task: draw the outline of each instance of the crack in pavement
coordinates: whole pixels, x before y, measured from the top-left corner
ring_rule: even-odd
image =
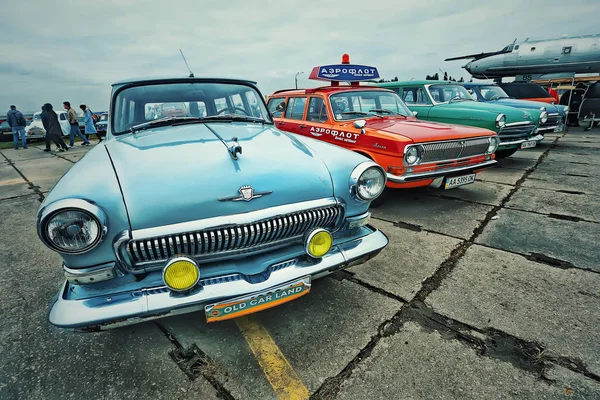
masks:
[[[29,186],[29,189],[33,190],[35,194],[39,195],[39,199],[38,199],[41,204],[45,198],[45,197],[39,186],[34,185],[17,167],[13,161],[7,157],[4,153],[0,151],[0,153],[6,160],[9,165],[13,167],[18,174],[22,177]]]
[[[217,378],[217,367],[213,360],[194,343],[186,349],[167,328],[158,322],[154,324],[162,331],[165,336],[174,346],[173,350],[169,351],[169,355],[186,376],[192,381],[201,376],[209,382],[215,390],[218,397],[224,400],[236,400],[231,394]]]
[[[550,146],[538,159],[534,165],[525,171],[522,177],[518,179],[515,185],[511,190],[501,201],[499,205],[493,207],[475,229],[469,239],[463,241],[453,249],[449,256],[438,268],[433,274],[423,281],[421,288],[410,302],[404,303],[396,314],[379,325],[376,335],[372,336],[369,342],[341,372],[334,376],[327,378],[310,398],[316,400],[336,398],[343,383],[350,377],[357,366],[364,360],[370,357],[374,348],[382,338],[393,335],[402,329],[404,322],[415,317],[413,309],[423,310],[424,299],[440,286],[445,278],[456,268],[458,262],[472,245],[498,211],[509,201],[520,188],[529,175],[534,172],[557,144],[563,134],[552,142]],[[528,345],[526,341],[514,338],[507,334],[500,331],[487,329],[488,333],[492,332],[499,337],[509,337],[523,349],[541,348],[536,344]],[[519,361],[518,365],[531,369],[536,365],[524,362],[531,357],[528,352],[523,352],[514,354]],[[476,343],[475,338],[463,336],[462,341]],[[590,372],[582,369],[574,372],[586,373]],[[538,375],[541,379],[545,379],[540,370]],[[515,345],[513,349],[513,354],[519,348]],[[501,353],[487,353],[489,354],[503,354]],[[381,293],[381,288],[376,293]]]

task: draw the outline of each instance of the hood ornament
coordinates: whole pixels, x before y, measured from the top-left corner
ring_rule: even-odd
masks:
[[[256,198],[271,194],[273,191],[258,192],[254,192],[254,190],[251,186],[247,185],[243,186],[239,189],[240,196],[234,196],[222,198],[217,199],[220,201],[250,201]]]

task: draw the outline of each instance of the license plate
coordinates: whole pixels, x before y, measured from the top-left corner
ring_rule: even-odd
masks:
[[[308,276],[293,282],[261,292],[246,296],[241,297],[210,305],[205,306],[205,315],[208,323],[230,319],[238,317],[274,307],[293,300],[305,295],[309,293],[311,285],[310,280],[310,276]]]
[[[531,148],[536,147],[537,143],[537,141],[526,141],[528,142],[523,142],[521,145],[521,149]]]
[[[475,182],[476,174],[471,174],[469,175],[459,176],[457,177],[447,178],[445,185],[445,189],[449,189],[460,186],[473,183]]]

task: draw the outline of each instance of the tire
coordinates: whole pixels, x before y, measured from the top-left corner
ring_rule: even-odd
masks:
[[[519,148],[517,148],[513,149],[497,150],[495,153],[496,159],[500,159],[509,157],[519,150]]]

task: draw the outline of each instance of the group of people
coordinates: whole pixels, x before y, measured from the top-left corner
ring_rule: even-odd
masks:
[[[77,113],[71,106],[70,102],[66,101],[63,104],[64,109],[67,110],[67,117],[70,127],[69,135],[70,139],[70,143],[68,147],[62,139],[63,134],[58,115],[54,110],[52,104],[47,103],[42,106],[41,120],[45,131],[45,152],[51,152],[51,141],[57,146],[58,151],[65,151],[74,146],[74,141],[76,136],[80,137],[82,141],[81,146],[88,146],[91,144],[85,135],[98,134],[94,124],[93,113],[85,104],[79,105],[85,116],[85,134],[81,133]],[[7,119],[9,124],[12,129],[14,146],[15,149],[19,150],[19,137],[24,149],[28,149],[25,129],[26,121],[22,113],[12,104],[7,114]],[[99,136],[99,142],[103,140]]]

